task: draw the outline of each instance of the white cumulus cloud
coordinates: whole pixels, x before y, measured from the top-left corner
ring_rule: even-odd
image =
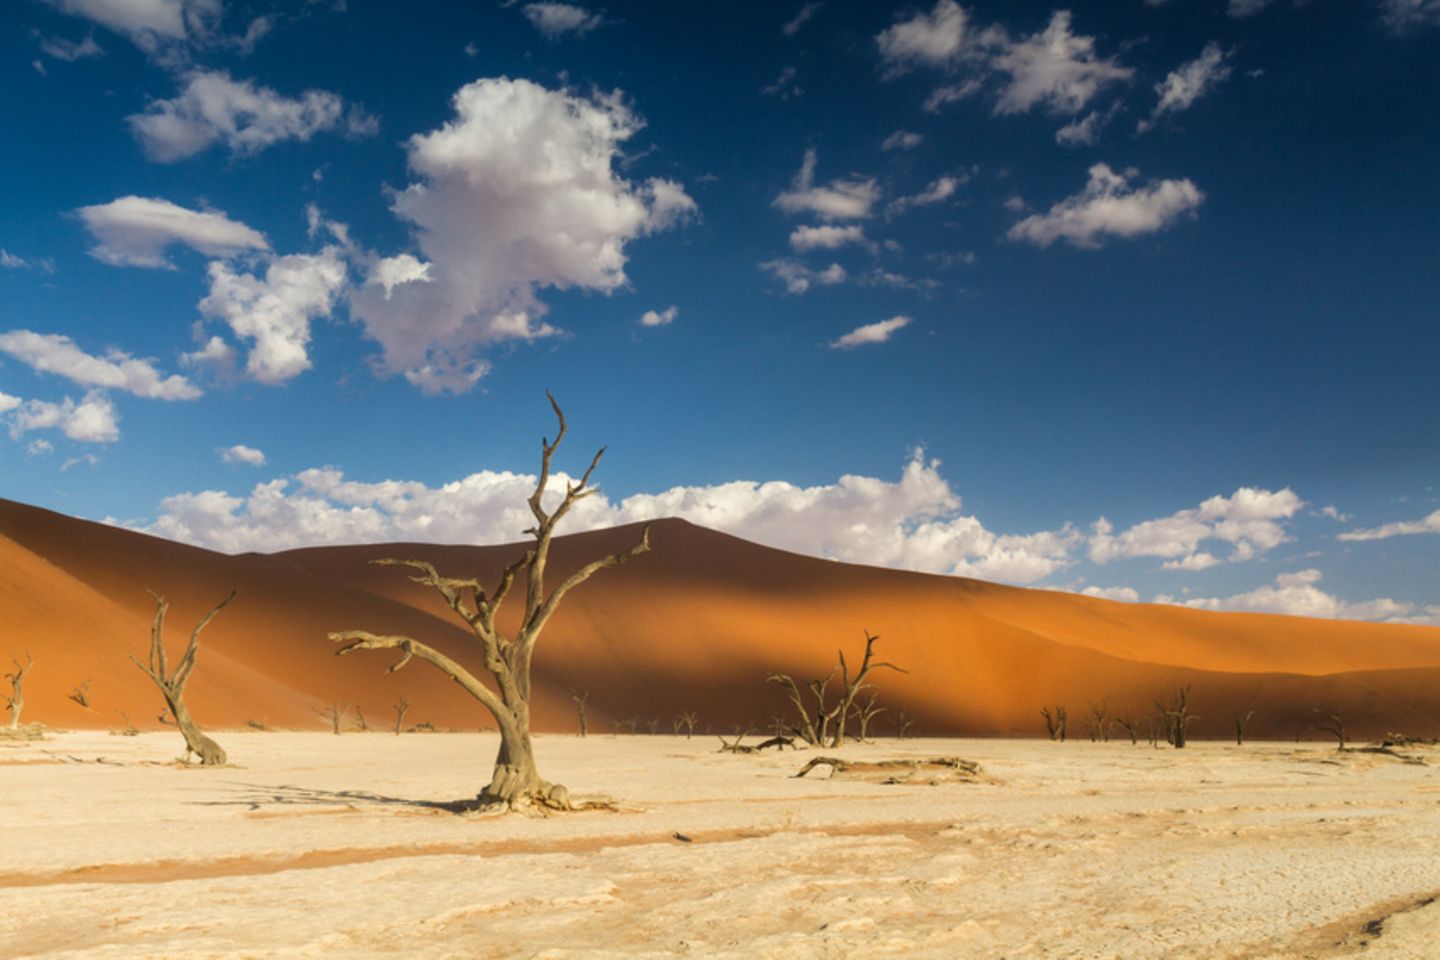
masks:
[[[267,462],[265,454],[259,449],[242,444],[237,444],[227,448],[221,448],[218,452],[223,463],[242,464],[252,466],[264,466]]]
[[[831,484],[803,487],[783,481],[736,481],[706,486],[679,486],[654,494],[640,493],[616,502],[600,494],[580,502],[567,518],[564,533],[672,516],[768,545],[820,557],[899,568],[1031,583],[1064,567],[1078,535],[1069,530],[1017,535],[992,533],[976,518],[960,513],[960,499],[939,472],[939,463],[917,451],[896,481],[847,474]],[[338,469],[324,468],[261,483],[243,497],[213,490],[167,496],[146,532],[226,552],[269,551],[324,544],[394,541],[495,544],[523,539],[523,530],[534,522],[524,504],[536,481],[534,475],[486,470],[434,487],[413,481],[352,482]],[[562,472],[552,476],[548,496],[558,497],[572,477]]]
[[[1380,0],[1382,21],[1393,30],[1400,32],[1413,28],[1427,26],[1440,26],[1440,0]]]
[[[898,150],[910,150],[919,146],[924,140],[923,135],[902,129],[898,130],[886,137],[881,146],[882,151],[887,152]]]
[[[223,11],[221,0],[48,0],[50,5],[65,13],[82,17],[125,36],[147,53],[153,53],[166,44],[201,41],[207,39],[214,33]]]
[[[417,180],[392,196],[392,211],[411,227],[429,282],[411,282],[385,289],[366,283],[350,293],[351,314],[383,349],[376,368],[382,374],[401,373],[427,392],[469,390],[488,369],[483,348],[504,341],[537,339],[558,332],[543,320],[548,310],[537,294],[545,287],[609,292],[626,285],[627,243],[669,227],[697,214],[697,206],[678,183],[657,178],[638,185],[616,175],[621,145],[643,125],[617,94],[583,97],[523,80],[493,77],[465,85],[453,97],[455,116],[441,127],[407,141],[409,167]]]
[[[845,226],[825,225],[821,226],[798,226],[790,233],[789,242],[791,248],[797,252],[807,252],[815,250],[833,250],[851,244],[864,246],[869,244],[861,227],[853,225]]]
[[[1344,541],[1366,541],[1384,539],[1399,536],[1421,534],[1440,534],[1440,510],[1436,510],[1425,517],[1412,521],[1393,522],[1376,527],[1339,533],[1337,539]]]
[[[1078,114],[1105,86],[1130,79],[1134,71],[1096,53],[1094,38],[1071,34],[1071,13],[1057,10],[1044,31],[1010,44],[994,58],[993,68],[1009,77],[1000,92],[994,111],[1000,114],[1027,112],[1039,104],[1054,113]]]
[[[881,189],[873,178],[841,178],[824,185],[815,185],[816,151],[812,148],[806,151],[801,167],[790,188],[777,196],[773,205],[789,214],[811,213],[826,221],[862,219],[871,217],[872,208],[881,196]]]
[[[1096,521],[1088,541],[1089,559],[1100,564],[1135,557],[1160,557],[1174,562],[1164,565],[1170,569],[1201,570],[1220,562],[1198,548],[1205,541],[1216,541],[1230,545],[1232,561],[1244,560],[1268,551],[1288,540],[1285,525],[1305,503],[1289,488],[1273,491],[1242,486],[1228,497],[1217,495],[1209,498],[1194,508],[1179,511],[1167,517],[1139,522],[1116,535],[1112,524],[1103,517]]]
[[[339,248],[332,245],[315,254],[295,254],[270,258],[262,276],[244,271],[220,260],[209,264],[210,293],[198,304],[203,315],[225,322],[236,337],[251,343],[245,369],[250,378],[269,385],[284,383],[311,367],[308,351],[311,319],[330,315],[347,281],[347,266]]]
[[[248,80],[236,81],[227,72],[197,70],[186,76],[184,88],[175,98],[153,101],[146,110],[127,118],[133,133],[151,159],[169,164],[194,155],[219,141],[235,154],[252,155],[284,140],[307,141],[317,133],[342,128],[354,134],[375,132],[376,122],[354,106],[348,112],[341,96],[326,91],[310,90],[292,99]]]
[[[894,75],[918,66],[945,67],[953,65],[971,53],[975,40],[967,12],[953,0],[939,0],[930,12],[919,12],[890,26],[876,37],[876,43],[887,74]]]
[[[531,24],[549,39],[554,40],[568,34],[584,35],[601,25],[604,21],[601,17],[580,6],[557,2],[528,3],[521,9]]]
[[[786,37],[795,35],[822,8],[823,4],[820,0],[813,0],[803,4],[793,17],[783,25],[782,32]]]
[[[1157,596],[1155,602],[1176,604],[1201,609],[1256,612],[1320,618],[1422,624],[1440,624],[1440,606],[1427,606],[1386,597],[1357,602],[1347,602],[1317,587],[1323,573],[1315,568],[1277,575],[1274,582],[1251,591],[1222,598],[1202,597],[1181,600],[1167,595]]]
[[[1184,111],[1230,76],[1229,53],[1215,42],[1208,44],[1196,59],[1185,63],[1169,73],[1166,78],[1154,87],[1159,99],[1149,118],[1140,122],[1138,129],[1143,132],[1151,127],[1157,119],[1165,115]]]
[[[203,392],[180,375],[162,376],[156,369],[152,360],[136,358],[113,347],[100,357],[84,352],[70,337],[57,334],[40,334],[26,329],[0,333],[0,352],[7,353],[38,371],[62,376],[81,386],[121,390],[143,397],[166,400],[186,400],[198,398]]]
[[[661,311],[649,310],[645,311],[641,318],[641,325],[648,327],[656,327],[671,324],[677,317],[679,312],[678,307],[672,305]]]
[[[217,211],[195,211],[164,200],[131,195],[119,198],[107,204],[81,207],[75,212],[98,243],[89,251],[92,256],[112,265],[166,268],[174,266],[165,258],[165,249],[175,243],[183,244],[211,256],[229,256],[246,251],[268,250],[268,243],[261,233]]]
[[[930,183],[926,189],[917,194],[898,198],[890,203],[885,210],[888,217],[899,216],[914,208],[942,203],[954,195],[962,181],[958,177],[946,175],[938,178]]]
[[[69,397],[58,403],[36,400],[25,401],[8,412],[9,431],[13,439],[31,431],[57,429],[69,438],[80,442],[109,443],[119,439],[119,417],[112,402],[99,390],[88,393],[79,403]]]
[[[784,283],[787,292],[793,294],[803,294],[813,286],[830,286],[844,283],[848,276],[841,264],[833,263],[822,270],[817,271],[796,260],[782,258],[761,263],[759,267]]]
[[[882,343],[888,341],[894,333],[913,322],[911,317],[898,315],[889,319],[860,326],[840,337],[830,344],[832,348],[845,349],[868,344]]]
[[[1088,182],[1082,191],[1057,203],[1048,212],[1034,214],[1014,224],[1007,233],[1010,240],[1025,241],[1044,248],[1060,239],[1078,248],[1098,248],[1110,237],[1130,238],[1160,231],[1181,217],[1194,212],[1204,200],[1204,194],[1188,179],[1154,181],[1140,186],[1131,186],[1130,181],[1136,171],[1117,173],[1103,162],[1090,167]]]

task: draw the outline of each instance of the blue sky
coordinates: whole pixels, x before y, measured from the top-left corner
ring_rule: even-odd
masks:
[[[23,0],[6,5],[0,37],[0,495],[234,552],[385,538],[478,542],[519,538],[519,502],[551,419],[542,391],[553,389],[573,421],[563,465],[578,471],[604,442],[603,495],[574,517],[574,529],[671,514],[804,553],[1139,600],[1370,619],[1440,622],[1440,378],[1436,378],[1440,232],[1440,3],[1222,0],[1072,4],[845,3],[665,4],[254,2],[235,0]]]

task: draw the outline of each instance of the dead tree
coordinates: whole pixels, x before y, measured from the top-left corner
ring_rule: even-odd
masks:
[[[852,676],[843,650],[838,650],[838,663],[823,680],[811,680],[807,686],[815,701],[814,716],[811,715],[793,678],[786,674],[770,673],[767,680],[784,686],[801,719],[797,733],[813,746],[840,747],[845,743],[847,724],[854,704],[861,691],[873,687],[864,681],[872,670],[887,668],[902,673],[908,672],[890,662],[873,662],[873,648],[879,638],[869,634],[867,629],[865,650],[860,665]],[[829,703],[829,685],[838,672],[841,686],[835,702]]]
[[[1317,709],[1315,709],[1316,722],[1312,724],[1312,729],[1328,733],[1338,739],[1338,751],[1346,751],[1347,738],[1344,724],[1339,712],[1332,714],[1323,714]]]
[[[1132,745],[1138,744],[1137,730],[1137,726],[1136,722],[1131,714],[1127,713],[1116,717],[1114,721],[1115,725],[1120,727],[1129,737]]]
[[[1235,733],[1237,745],[1243,745],[1246,726],[1256,712],[1252,704],[1243,715],[1239,710],[1232,711],[1234,720]]]
[[[90,709],[89,694],[89,689],[93,681],[88,679],[83,684],[73,687],[71,692],[67,697],[75,702],[83,708]]]
[[[1089,716],[1087,720],[1087,729],[1091,742],[1108,742],[1111,724],[1108,705],[1104,700],[1097,704],[1092,702],[1089,706]]]
[[[318,708],[312,707],[312,712],[330,721],[334,735],[341,735],[344,720],[348,717],[349,705],[340,703],[337,701],[324,708]]]
[[[1048,708],[1042,708],[1040,712],[1045,721],[1048,735],[1051,741],[1065,742],[1067,733],[1068,714],[1066,708],[1062,705],[1057,706],[1053,714]]]
[[[356,721],[358,728],[361,732],[368,732],[370,728],[364,715],[362,706],[358,705],[355,707]]]
[[[536,641],[566,595],[601,570],[616,566],[650,550],[648,526],[637,545],[583,565],[553,590],[546,592],[545,575],[555,528],[576,503],[596,492],[589,482],[605,450],[598,451],[578,482],[568,483],[559,504],[551,511],[542,504],[549,482],[552,459],[568,429],[559,404],[547,393],[559,427],[554,443],[542,437],[541,464],[537,484],[527,503],[536,523],[525,532],[534,536],[534,545],[504,569],[492,593],[477,580],[442,576],[430,562],[389,558],[376,563],[409,567],[421,574],[410,579],[436,590],[476,639],[485,670],[493,679],[496,691],[485,685],[469,669],[437,650],[410,637],[349,630],[329,634],[332,640],[343,644],[336,653],[342,656],[357,650],[399,649],[401,656],[389,669],[393,673],[417,656],[447,674],[494,716],[501,738],[491,781],[479,794],[480,804],[513,807],[533,804],[552,809],[573,809],[567,789],[544,780],[537,770],[530,733],[531,667]],[[516,634],[507,637],[497,626],[496,616],[517,578],[523,574],[526,584],[523,616]]]
[[[228,759],[225,751],[212,739],[201,732],[191,719],[188,708],[183,699],[184,691],[195,665],[200,633],[217,614],[235,598],[236,592],[232,592],[200,620],[194,629],[185,652],[172,673],[169,668],[163,640],[164,619],[170,607],[163,597],[150,591],[157,604],[152,625],[149,665],[143,664],[134,656],[129,657],[137,667],[147,674],[162,692],[167,710],[160,715],[163,719],[167,714],[172,718],[182,734],[187,748],[186,760],[192,752],[199,757],[201,765],[224,765]]]
[[[404,718],[406,713],[412,704],[409,698],[402,695],[393,706],[396,716],[394,731],[396,736],[400,735],[402,731]]]
[[[31,655],[27,650],[26,655],[26,663],[22,665],[17,658],[11,657],[15,669],[11,672],[5,674],[5,679],[9,681],[11,686],[11,692],[7,697],[7,707],[10,713],[9,729],[18,730],[21,713],[25,703],[23,695],[23,687],[25,680],[33,668],[34,662]]]
[[[586,738],[588,734],[588,726],[586,714],[586,707],[589,695],[587,690],[583,695],[579,694],[572,689],[571,694],[572,700],[577,704],[579,725],[579,738]]]
[[[914,719],[903,710],[897,714],[896,722],[897,728],[897,738],[902,740],[907,738],[914,725]]]
[[[851,706],[851,714],[859,726],[858,741],[865,742],[868,738],[868,731],[871,721],[881,713],[886,712],[886,708],[876,706],[878,691],[872,690],[868,698],[864,704],[856,703]]]
[[[1157,698],[1156,706],[1163,720],[1168,742],[1177,749],[1185,747],[1187,739],[1188,725],[1199,717],[1190,713],[1188,707],[1190,688],[1188,684],[1173,693],[1167,703]]]
[[[686,739],[692,739],[695,726],[698,721],[698,714],[693,711],[686,711],[677,715],[674,720],[674,731],[677,736],[682,728],[686,731]]]

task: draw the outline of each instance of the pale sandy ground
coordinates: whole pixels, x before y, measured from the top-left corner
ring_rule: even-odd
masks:
[[[808,754],[720,755],[715,738],[546,736],[537,741],[543,772],[579,793],[608,793],[629,809],[547,818],[462,818],[434,805],[471,796],[488,777],[494,735],[235,733],[218,735],[236,765],[219,770],[169,766],[181,743],[173,731],[128,738],[78,732],[24,745],[0,741],[0,957],[777,957],[1436,957],[1440,951],[1440,852],[1440,754],[1426,766],[1310,745],[1197,743],[1182,751],[1117,744],[913,739],[844,748],[851,759],[952,754],[979,761],[995,782],[929,786],[791,779]]]

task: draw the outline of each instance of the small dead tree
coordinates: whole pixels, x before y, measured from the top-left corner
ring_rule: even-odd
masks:
[[[851,706],[851,715],[856,721],[858,725],[858,740],[864,742],[868,740],[868,732],[870,724],[878,714],[886,712],[886,708],[876,706],[878,691],[872,690],[868,698],[863,704],[858,702]]]
[[[579,727],[579,738],[586,738],[588,734],[588,724],[586,714],[586,707],[589,695],[589,690],[583,694],[579,694],[572,689],[570,692],[572,699],[577,704]]]
[[[1065,742],[1067,734],[1068,714],[1065,706],[1061,705],[1056,707],[1053,713],[1047,708],[1042,708],[1040,712],[1045,721],[1048,736],[1051,741]]]
[[[500,742],[490,783],[479,794],[481,805],[536,806],[560,810],[574,808],[566,788],[545,781],[537,770],[530,732],[531,666],[537,640],[566,595],[601,570],[622,564],[650,549],[648,526],[635,546],[584,564],[553,590],[546,591],[545,577],[551,545],[557,525],[577,502],[595,493],[589,482],[605,450],[598,451],[578,482],[569,483],[554,510],[544,507],[553,456],[567,433],[566,419],[557,401],[546,392],[559,424],[554,443],[542,437],[541,464],[537,484],[527,503],[536,523],[526,531],[534,537],[534,545],[506,567],[492,593],[477,580],[442,576],[430,562],[390,558],[375,563],[408,567],[420,573],[411,580],[436,590],[477,641],[485,671],[494,680],[495,690],[482,683],[469,669],[434,648],[409,637],[350,630],[329,634],[332,641],[341,643],[338,656],[361,650],[397,649],[402,655],[389,669],[396,672],[417,656],[452,678],[493,715],[500,732]],[[525,575],[525,605],[519,628],[511,637],[498,628],[495,617],[517,578]]]
[[[677,736],[682,728],[686,731],[686,738],[691,740],[698,718],[698,714],[693,711],[685,711],[674,717],[674,731]]]
[[[838,663],[825,678],[810,681],[807,686],[815,702],[813,717],[807,708],[797,684],[790,675],[772,672],[766,679],[783,686],[801,719],[796,732],[812,746],[840,747],[845,743],[847,725],[856,699],[862,691],[873,687],[865,681],[871,671],[884,668],[903,673],[908,672],[890,662],[873,662],[873,648],[879,638],[865,630],[866,644],[861,663],[853,676],[843,650],[838,650]],[[834,703],[829,702],[829,685],[839,673],[841,687]]]
[[[1132,715],[1128,713],[1117,715],[1113,723],[1122,729],[1129,737],[1132,745],[1138,744],[1137,728],[1137,724]]]
[[[897,731],[897,738],[903,740],[907,738],[914,726],[914,718],[902,710],[897,715],[896,721]]]
[[[412,704],[411,700],[407,697],[402,695],[393,706],[396,716],[394,730],[396,737],[401,734],[405,715],[408,711]]]
[[[1089,716],[1087,720],[1087,729],[1091,742],[1109,742],[1111,724],[1108,705],[1103,699],[1099,704],[1089,703]]]
[[[7,707],[10,713],[9,729],[14,730],[19,728],[20,717],[25,703],[23,692],[23,685],[34,665],[33,657],[27,650],[26,655],[26,663],[22,665],[18,659],[13,657],[14,670],[5,674],[5,679],[11,684],[11,691],[7,698]]]
[[[1163,720],[1169,743],[1177,749],[1184,747],[1187,741],[1188,726],[1200,716],[1189,713],[1188,702],[1191,686],[1187,684],[1170,696],[1168,703],[1157,698],[1156,706]]]
[[[201,619],[194,629],[185,652],[173,671],[169,669],[163,638],[164,620],[169,608],[167,600],[150,590],[156,606],[151,632],[151,643],[148,667],[132,655],[130,659],[153,680],[162,693],[167,709],[160,715],[172,717],[186,744],[186,761],[192,752],[199,757],[201,765],[225,765],[227,754],[214,740],[202,733],[194,723],[183,698],[184,691],[195,665],[200,633],[218,613],[234,599],[236,592],[232,592]]]
[[[1253,716],[1255,711],[1253,704],[1243,714],[1238,710],[1232,711],[1234,722],[1234,726],[1237,745],[1243,745],[1246,726]]]
[[[371,729],[364,715],[362,706],[358,705],[355,707],[356,719],[356,724],[360,732],[367,732]]]
[[[349,705],[333,700],[330,705],[324,708],[312,707],[312,712],[331,722],[333,735],[341,735],[344,721],[348,717]]]
[[[75,702],[83,708],[90,709],[89,694],[89,689],[93,681],[88,680],[81,684],[72,688],[72,692],[67,697]]]
[[[1338,741],[1338,751],[1346,751],[1347,737],[1343,720],[1339,712],[1331,714],[1322,714],[1317,708],[1315,712],[1315,721],[1312,725],[1312,729],[1324,732],[1336,737]]]

